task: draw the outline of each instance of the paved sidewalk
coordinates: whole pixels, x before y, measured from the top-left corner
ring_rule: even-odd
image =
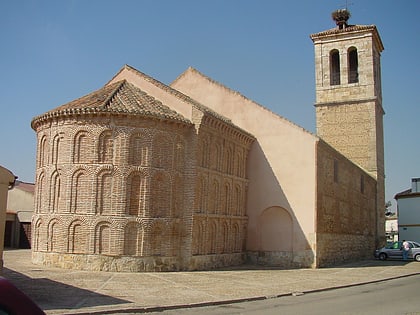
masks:
[[[29,296],[48,314],[120,314],[138,312],[155,311],[167,308],[188,307],[266,298],[297,294],[355,285],[420,274],[420,262],[415,262],[367,260],[338,266],[333,268],[280,270],[280,269],[259,268],[255,266],[244,266],[223,270],[194,272],[136,273],[96,272],[62,269],[31,264],[31,250],[5,250],[4,255],[4,266],[3,275]]]

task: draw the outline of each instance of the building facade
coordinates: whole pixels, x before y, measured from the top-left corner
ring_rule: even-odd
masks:
[[[17,180],[16,180],[15,185],[8,191],[6,223],[5,232],[5,241],[4,243],[5,247],[20,248],[30,248],[31,240],[31,224],[34,206],[34,195],[35,185],[32,183],[27,183]]]
[[[399,240],[411,240],[415,241],[420,242],[420,178],[412,178],[411,183],[411,189],[406,190],[395,195],[395,198],[397,202],[398,224],[398,228]]]
[[[8,190],[12,188],[15,182],[15,177],[12,172],[5,168],[0,165],[0,274],[2,273],[3,265],[3,260],[4,238],[5,232],[6,214],[7,198],[8,194]]]
[[[343,47],[355,47],[358,59],[359,81],[344,84],[335,91],[328,91],[333,84],[328,81],[322,83],[326,90],[317,85],[317,126],[326,126],[326,121],[343,121],[342,110],[357,112],[338,133],[348,132],[357,144],[353,151],[345,151],[342,138],[331,135],[336,128],[319,128],[319,137],[193,69],[189,68],[168,86],[126,64],[103,88],[32,119],[32,127],[37,135],[36,205],[33,220],[33,262],[69,268],[124,271],[203,270],[249,262],[257,264],[287,267],[319,267],[369,256],[384,234],[378,227],[380,218],[378,202],[383,199],[383,163],[382,108],[379,100],[372,100],[370,85],[380,89],[380,77],[373,74],[379,69],[367,66],[373,60],[363,52],[374,46],[379,57],[382,48],[376,28],[360,26],[339,28],[312,35],[315,46],[317,81],[333,72],[321,73],[318,64],[324,57],[319,49],[332,34]],[[356,127],[368,130],[368,138],[359,143],[360,134],[352,134],[351,121]],[[349,91],[358,97],[346,99]],[[330,104],[322,99],[327,93]]]

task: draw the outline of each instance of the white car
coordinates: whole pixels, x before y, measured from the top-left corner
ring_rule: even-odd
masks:
[[[375,257],[381,259],[379,260],[394,259],[402,259],[402,241],[398,241],[390,244],[382,248],[375,250],[374,255]],[[407,241],[409,245],[410,249],[408,255],[408,259],[413,259],[419,262],[420,262],[420,245],[418,242],[412,241]]]

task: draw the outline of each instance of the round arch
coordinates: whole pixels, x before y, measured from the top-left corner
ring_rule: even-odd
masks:
[[[293,247],[293,221],[291,216],[288,211],[281,207],[274,206],[265,209],[261,214],[259,220],[259,231],[260,251],[292,251]]]

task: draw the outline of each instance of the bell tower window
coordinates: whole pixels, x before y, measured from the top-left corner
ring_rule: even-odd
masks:
[[[358,73],[358,53],[356,48],[351,46],[348,50],[348,83],[355,83],[359,82]]]
[[[335,49],[330,52],[330,85],[339,85],[340,83],[340,60],[339,51]]]

